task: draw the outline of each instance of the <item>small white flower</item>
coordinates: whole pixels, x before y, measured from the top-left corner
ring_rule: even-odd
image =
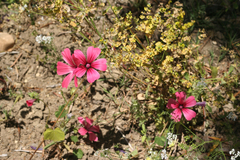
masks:
[[[26,8],[27,8],[27,7],[26,3],[23,7]]]
[[[175,140],[177,139],[177,135],[173,135],[172,137],[174,141]]]
[[[238,150],[237,155],[240,156],[240,152]]]
[[[41,43],[42,41],[42,35],[38,35],[36,38],[36,42]]]
[[[22,12],[26,9],[24,7],[20,6],[19,8],[20,12]]]
[[[231,160],[235,160],[234,155],[233,157],[232,155]]]
[[[68,113],[70,114],[67,114],[67,118],[69,119],[73,116],[72,113]]]
[[[163,148],[161,155],[161,159],[163,160],[167,160],[168,158],[166,152],[165,148],[164,150]]]
[[[177,139],[177,135],[174,134],[169,132],[167,135],[168,145],[171,145],[173,142],[174,141]]]
[[[41,42],[45,42],[43,43],[47,44],[51,43],[52,37],[50,36],[43,36],[41,40]]]
[[[231,119],[233,114],[233,112],[230,112],[227,117],[229,119]]]
[[[44,35],[42,38],[43,41],[46,41],[47,39],[46,35],[45,37]]]
[[[96,151],[94,154],[94,156],[98,156],[99,151]]]

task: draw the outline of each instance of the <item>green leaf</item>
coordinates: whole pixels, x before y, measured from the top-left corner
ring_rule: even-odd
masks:
[[[58,111],[55,112],[55,115],[58,119],[58,117],[62,111],[65,105],[61,105],[60,107],[59,105]],[[65,117],[67,113],[67,112],[65,109],[60,117],[61,118]]]
[[[51,140],[55,142],[57,141],[61,141],[65,139],[65,135],[63,131],[61,129],[57,128],[55,130],[48,128],[50,129],[47,129],[43,134],[44,136],[44,140]]]
[[[102,14],[105,15],[109,10],[111,6],[110,6],[105,10],[104,10]]]
[[[138,152],[136,148],[132,153],[131,153],[133,157],[137,156]]]
[[[147,89],[145,93],[145,97],[147,100],[148,96],[148,95],[150,84],[148,84]]]
[[[77,157],[79,159],[81,159],[82,158],[84,153],[83,152],[81,149],[74,149],[73,152]]]
[[[171,87],[169,87],[169,92],[173,94],[177,92],[179,90],[175,90],[175,88]]]
[[[36,92],[31,92],[27,94],[29,95],[29,96],[34,99],[39,99],[39,94]]]
[[[146,133],[146,129],[144,124],[142,124],[142,129],[143,133]]]
[[[78,140],[78,137],[76,136],[71,136],[70,138],[75,144]]]
[[[221,84],[226,84],[226,82],[222,77],[221,82]]]
[[[212,113],[212,108],[208,105],[206,105],[207,110],[211,113]]]
[[[73,131],[75,134],[78,133],[78,129],[74,128]]]
[[[189,73],[187,71],[184,75],[184,76],[188,81],[190,78]]]
[[[142,143],[144,143],[146,139],[146,136],[142,136]]]
[[[72,95],[76,90],[75,86],[74,88],[73,86],[70,91],[70,95]]]
[[[154,140],[156,144],[158,144],[160,146],[164,146],[166,141],[166,138],[162,136],[160,137],[156,136],[158,137],[155,137],[155,140]]]
[[[233,72],[234,67],[231,65],[229,69],[228,74],[231,74],[232,70]]]
[[[211,74],[212,78],[216,78],[218,73],[218,71],[217,67],[211,67]]]

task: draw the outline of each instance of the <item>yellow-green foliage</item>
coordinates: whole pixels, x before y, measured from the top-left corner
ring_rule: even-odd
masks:
[[[113,57],[112,60],[118,66],[126,63],[130,63],[132,67],[142,67],[146,66],[152,69],[148,71],[154,75],[153,83],[157,85],[177,88],[182,87],[188,88],[193,84],[188,80],[184,79],[184,74],[189,71],[187,61],[191,56],[196,45],[192,45],[190,42],[191,39],[188,35],[188,30],[194,23],[194,21],[184,23],[184,17],[185,13],[182,8],[182,4],[178,2],[170,5],[170,1],[166,6],[160,5],[157,10],[153,12],[150,5],[144,8],[139,18],[134,17],[130,11],[125,17],[115,18],[116,22],[111,29],[107,30],[106,34],[108,37],[112,37],[111,44],[116,47],[118,52],[114,52],[111,56]],[[142,42],[138,36],[139,35],[144,35],[146,42]],[[114,6],[113,10],[117,16],[119,11]],[[160,39],[153,38],[158,32],[160,36]],[[197,77],[191,74],[189,79],[193,80]],[[156,64],[151,63],[158,58],[159,59]]]

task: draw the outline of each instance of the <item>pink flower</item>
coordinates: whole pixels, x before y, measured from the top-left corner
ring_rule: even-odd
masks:
[[[62,83],[62,88],[67,88],[72,79],[74,78],[74,82],[76,87],[78,86],[77,79],[77,77],[82,77],[87,71],[87,79],[89,83],[93,83],[96,80],[100,78],[100,74],[94,69],[97,69],[102,71],[106,71],[107,67],[106,63],[106,59],[99,59],[95,61],[94,61],[99,55],[101,51],[99,48],[95,48],[91,46],[87,50],[87,60],[85,57],[83,53],[79,50],[75,50],[73,54],[71,55],[70,49],[66,48],[62,53],[62,55],[65,62],[69,64],[70,65],[64,64],[66,63],[58,62],[57,65],[57,73],[58,75],[62,75],[69,74],[65,78]]]
[[[174,110],[171,114],[173,119],[177,122],[179,122],[181,118],[182,114],[183,112],[183,114],[188,121],[189,121],[196,116],[196,114],[193,110],[189,109],[188,108],[188,107],[192,107],[196,105],[195,97],[193,96],[191,96],[186,99],[186,95],[185,92],[176,92],[175,94],[178,101],[173,100],[175,99],[170,98],[166,107],[169,109],[174,109]]]
[[[78,131],[83,137],[87,132],[89,135],[89,140],[92,141],[98,141],[98,137],[92,132],[98,132],[99,134],[100,128],[99,130],[99,126],[92,126],[93,120],[92,120],[87,117],[85,119],[82,117],[78,117],[78,121],[85,127],[80,128]]]
[[[34,101],[36,101],[36,99],[30,99],[32,100],[27,100],[26,102],[28,107],[31,107],[32,106]]]

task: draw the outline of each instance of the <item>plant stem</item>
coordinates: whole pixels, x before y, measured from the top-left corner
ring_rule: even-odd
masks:
[[[77,91],[80,87],[82,85],[80,85],[83,81],[83,79],[82,79],[76,90],[74,92],[68,101],[59,115],[57,119],[53,125],[52,128],[52,130],[58,121],[63,112],[66,108],[68,105],[68,104],[72,99]]]
[[[58,121],[63,112],[68,105],[68,104],[72,99],[74,96],[76,92],[80,87],[82,82],[83,82],[84,78],[83,78],[77,88],[68,101],[62,111],[58,117],[56,121],[52,127],[52,130]],[[40,147],[44,141],[45,140],[42,140],[38,147],[36,149],[33,153],[29,159],[30,160],[32,159],[36,152]]]

